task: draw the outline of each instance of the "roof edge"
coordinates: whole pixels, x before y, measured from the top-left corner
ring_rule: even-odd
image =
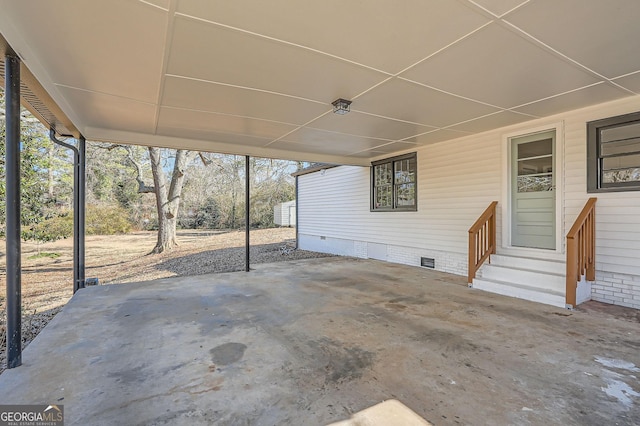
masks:
[[[21,59],[20,64],[21,104],[30,112],[47,128],[55,130],[58,135],[63,136],[72,136],[77,139],[81,136],[80,132],[35,77]],[[4,67],[4,57],[8,54],[19,56],[9,44],[2,34],[0,34],[0,52],[2,63],[0,66],[0,82],[4,85],[5,74]]]
[[[308,174],[313,173],[324,170],[337,167],[341,166],[338,164],[327,164],[321,163],[323,164],[317,164],[295,172],[290,175],[295,177]]]

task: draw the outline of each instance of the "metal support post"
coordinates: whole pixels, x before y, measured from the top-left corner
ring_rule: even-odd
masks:
[[[295,209],[296,218],[295,229],[295,249],[299,249],[299,230],[298,226],[299,222],[299,199],[298,201],[299,193],[299,177],[297,174],[295,177],[295,198],[296,202]]]
[[[245,271],[250,272],[250,158],[247,154],[245,157],[245,232],[246,236],[245,247]]]
[[[86,252],[85,245],[86,215],[86,139],[81,135],[78,141],[78,187],[74,189],[78,194],[78,209],[74,214],[78,216],[78,236],[77,240],[78,250],[78,288],[85,288],[85,256]]]
[[[6,339],[7,347],[7,368],[14,368],[22,365],[21,358],[21,259],[20,218],[21,214],[20,197],[20,60],[15,56],[6,54],[5,63],[6,136],[5,144],[6,200],[6,299],[7,331]]]

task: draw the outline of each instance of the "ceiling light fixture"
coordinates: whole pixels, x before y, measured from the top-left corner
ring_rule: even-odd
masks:
[[[332,102],[333,108],[334,106],[333,111],[334,113],[342,115],[347,114],[350,110],[350,104],[353,102],[351,101],[340,98]]]

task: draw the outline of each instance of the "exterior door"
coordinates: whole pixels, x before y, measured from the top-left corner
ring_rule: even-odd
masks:
[[[512,246],[555,250],[556,243],[555,226],[556,222],[555,175],[555,130],[519,137],[511,138],[511,177],[511,221],[512,225],[511,242]]]
[[[296,207],[294,206],[289,206],[289,218],[288,225],[291,226],[296,226]]]

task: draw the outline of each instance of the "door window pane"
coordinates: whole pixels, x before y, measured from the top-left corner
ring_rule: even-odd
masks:
[[[549,156],[550,157],[545,157],[532,159],[520,160],[518,162],[518,175],[528,175],[545,173],[549,173],[553,172],[553,157]]]
[[[539,176],[518,176],[517,181],[517,193],[534,192],[549,191],[553,189],[553,175],[541,175]]]
[[[549,191],[553,189],[553,139],[549,137],[543,139],[522,143],[516,144],[517,154],[517,193]]]
[[[553,151],[553,143],[551,138],[542,140],[518,144],[518,159],[536,157],[548,155],[552,155]]]

